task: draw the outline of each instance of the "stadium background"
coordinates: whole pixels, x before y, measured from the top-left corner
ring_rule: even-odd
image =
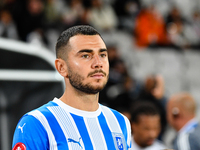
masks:
[[[200,51],[200,0],[98,0],[1,0],[0,3],[0,146],[2,150],[6,150],[11,149],[12,136],[18,120],[25,113],[43,104],[57,96],[58,98],[62,93],[64,88],[62,79],[57,75],[53,66],[54,52],[55,44],[59,34],[65,29],[73,25],[86,24],[94,26],[102,35],[111,53],[110,56],[119,59],[118,63],[111,66],[112,76],[111,75],[112,85],[108,86],[100,97],[100,101],[106,105],[111,105],[115,99],[123,90],[123,83],[127,74],[134,82],[138,87],[143,86],[147,76],[159,74],[164,78],[164,96],[166,99],[175,93],[182,91],[190,92],[194,97],[199,107],[200,104],[200,78]],[[105,96],[106,94],[111,103],[107,103]],[[169,144],[167,139],[165,139],[166,144]],[[197,115],[200,116],[198,111]]]

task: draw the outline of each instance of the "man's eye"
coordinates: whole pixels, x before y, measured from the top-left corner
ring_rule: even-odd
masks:
[[[106,54],[102,54],[99,56],[103,57],[106,57]]]
[[[89,58],[89,55],[82,55],[83,58]]]

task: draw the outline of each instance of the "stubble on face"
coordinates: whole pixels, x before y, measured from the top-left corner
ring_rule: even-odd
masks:
[[[85,35],[79,35],[72,37],[70,40],[70,50],[73,50],[70,59],[78,58],[78,62],[77,71],[74,67],[73,69],[74,63],[70,63],[68,58],[68,60],[66,60],[67,64],[68,72],[68,77],[69,81],[72,86],[73,87],[79,91],[89,94],[96,94],[102,90],[105,87],[108,80],[109,68],[107,72],[105,72],[98,67],[88,73],[83,75],[81,71],[82,67],[85,67],[80,63],[88,61],[88,59],[80,59],[81,55],[82,53],[83,55],[83,50],[87,51],[85,53],[90,55],[94,55],[98,50],[98,53],[103,53],[101,49],[105,50],[107,48],[106,47],[103,41],[100,36],[96,35],[89,36]],[[103,74],[103,78],[100,79],[92,77],[94,73],[98,73]],[[105,69],[107,69],[107,62],[106,57],[102,57],[104,65],[105,65]],[[93,65],[89,63],[88,63],[87,65]],[[69,57],[69,52],[68,55]]]
[[[72,70],[72,68],[68,66],[68,76],[70,84],[76,89],[82,92],[89,94],[96,94],[101,91],[105,87],[108,80],[108,76],[104,71],[100,70],[95,70],[94,72],[90,72],[87,77],[87,78],[96,73],[103,73],[106,78],[107,75],[107,77],[106,81],[101,85],[103,86],[96,86],[96,87],[94,86],[90,83],[88,83],[84,84],[83,82],[85,78],[83,76]],[[96,82],[100,82],[100,79],[97,79]]]

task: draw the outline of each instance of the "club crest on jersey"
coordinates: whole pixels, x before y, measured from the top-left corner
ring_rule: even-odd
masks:
[[[16,143],[12,150],[26,150],[26,147],[23,143],[19,142],[17,143]]]
[[[112,133],[113,138],[114,140],[115,146],[117,150],[126,150],[126,146],[125,141],[123,134],[119,133]]]

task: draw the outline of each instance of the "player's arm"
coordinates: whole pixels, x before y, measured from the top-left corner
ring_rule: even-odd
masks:
[[[24,150],[47,150],[49,146],[48,138],[46,130],[44,128],[40,122],[34,117],[30,115],[26,115],[22,117],[22,118],[19,122],[15,130],[15,132],[13,138],[12,150],[19,150],[17,149]]]

